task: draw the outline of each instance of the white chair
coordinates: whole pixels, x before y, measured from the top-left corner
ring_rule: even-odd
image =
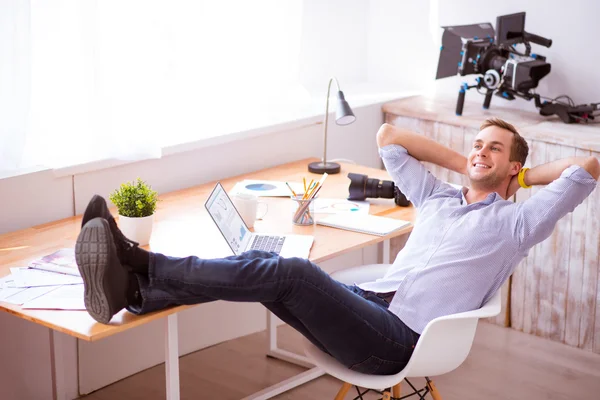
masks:
[[[369,390],[379,391],[383,396],[383,400],[400,399],[400,383],[405,379],[414,391],[411,395],[415,394],[424,400],[426,393],[431,393],[434,400],[442,400],[440,395],[429,377],[445,374],[457,368],[466,358],[471,348],[474,339],[477,323],[480,318],[492,317],[498,315],[501,310],[501,295],[499,290],[483,307],[477,310],[439,317],[429,322],[423,332],[406,367],[396,375],[371,375],[355,372],[347,368],[304,338],[304,350],[308,358],[327,373],[345,382],[334,400],[342,400],[353,385],[357,387],[360,399]],[[372,281],[383,277],[390,264],[378,264],[357,267],[348,269],[332,274],[333,278],[343,283],[350,284]],[[427,383],[425,387],[418,390],[408,381],[407,377],[425,377]],[[359,387],[368,389],[361,394]]]

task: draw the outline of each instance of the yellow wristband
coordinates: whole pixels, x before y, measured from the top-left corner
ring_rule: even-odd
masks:
[[[519,171],[518,175],[518,179],[519,185],[523,188],[527,188],[525,189],[531,188],[531,185],[526,185],[524,180],[525,172],[530,168],[523,168]]]

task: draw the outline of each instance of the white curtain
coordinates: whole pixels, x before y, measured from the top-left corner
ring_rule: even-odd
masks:
[[[263,115],[297,85],[302,11],[302,0],[287,1],[267,0],[246,1],[242,0],[171,1],[157,0],[26,0],[0,2],[0,85],[0,170],[33,166],[61,167],[109,158],[136,159],[160,156],[162,146],[179,143],[217,134],[226,127],[229,132],[241,121]]]
[[[30,101],[30,66],[31,50],[29,8],[29,2],[8,1],[0,3],[0,171],[15,169],[21,166],[27,130]]]

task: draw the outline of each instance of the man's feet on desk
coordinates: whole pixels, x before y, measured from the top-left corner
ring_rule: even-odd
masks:
[[[121,263],[117,254],[115,243],[111,231],[109,222],[102,218],[95,218],[86,222],[78,236],[75,248],[75,256],[77,265],[84,283],[84,298],[87,311],[96,321],[107,324],[115,314],[128,305],[130,300],[140,293],[135,286],[137,279]]]
[[[117,255],[121,264],[127,267],[130,271],[143,274],[148,274],[149,254],[146,250],[138,248],[138,243],[127,238],[118,227],[116,222],[109,210],[105,199],[99,195],[94,195],[89,202],[83,215],[82,224],[82,228],[90,221],[95,218],[102,218],[107,221],[116,249]]]

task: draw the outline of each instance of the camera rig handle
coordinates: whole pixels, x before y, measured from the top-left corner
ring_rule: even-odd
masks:
[[[526,32],[524,32],[524,36],[523,39],[527,42],[535,43],[536,44],[549,48],[552,44],[552,40],[543,37],[532,33]]]

